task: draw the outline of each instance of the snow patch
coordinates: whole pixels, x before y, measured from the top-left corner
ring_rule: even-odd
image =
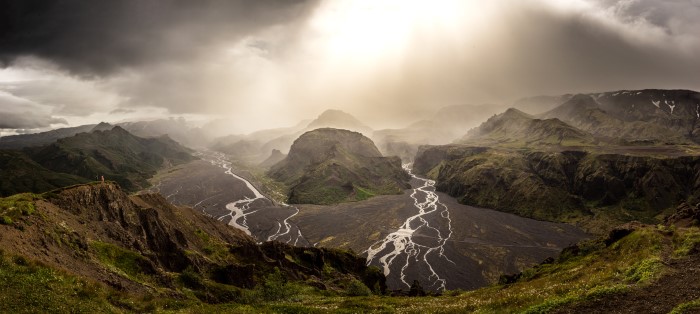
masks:
[[[700,120],[700,104],[696,104],[696,114],[697,118],[699,118]]]
[[[652,104],[658,108],[659,108],[660,101],[656,101],[652,100],[652,102],[651,100]]]
[[[612,94],[612,96],[618,96],[619,94],[620,93],[616,93]]]
[[[677,106],[675,105],[668,105],[671,111],[671,114],[673,114],[674,108]]]
[[[637,92],[636,95],[638,95],[642,94],[642,92]]]

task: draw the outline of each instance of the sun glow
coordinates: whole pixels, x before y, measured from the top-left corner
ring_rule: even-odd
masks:
[[[417,37],[435,34],[453,34],[472,16],[474,0],[441,0],[433,1],[411,0],[338,0],[323,2],[310,22],[311,31],[320,42],[317,48],[323,50],[329,57],[345,62],[359,61],[384,61],[401,55]]]

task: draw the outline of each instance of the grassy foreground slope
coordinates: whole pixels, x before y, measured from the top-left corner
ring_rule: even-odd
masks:
[[[369,313],[527,313],[612,311],[666,313],[674,309],[680,313],[698,308],[700,294],[700,229],[632,224],[613,230],[607,237],[581,243],[564,251],[560,257],[513,276],[503,276],[500,284],[469,292],[447,290],[442,296],[396,297],[381,295],[380,289],[370,289],[342,272],[345,264],[332,262],[334,258],[346,259],[343,254],[325,251],[325,264],[319,264],[317,277],[305,275],[314,264],[305,262],[306,251],[279,247],[273,244],[263,245],[261,250],[269,261],[261,263],[252,259],[262,252],[253,246],[242,249],[239,243],[232,246],[220,241],[225,230],[199,219],[180,225],[171,219],[181,215],[189,217],[189,213],[159,203],[156,196],[130,197],[138,206],[124,212],[147,213],[154,219],[149,225],[167,229],[173,222],[189,234],[182,234],[187,240],[186,259],[195,262],[180,271],[167,265],[169,261],[157,258],[168,254],[157,250],[159,245],[147,244],[148,250],[125,246],[109,235],[94,234],[49,203],[64,206],[69,199],[87,200],[83,190],[105,193],[115,187],[99,185],[66,189],[54,195],[22,195],[0,200],[0,213],[13,219],[1,226],[4,252],[0,253],[0,312],[89,312],[120,313],[143,312],[178,313]],[[41,252],[41,248],[18,249],[24,239],[42,238],[48,253],[62,252],[63,259],[81,261],[82,267],[60,271],[61,262],[42,255],[23,256]],[[237,286],[223,283],[251,270],[256,284]],[[135,236],[140,233],[133,223],[125,223],[115,216],[115,230],[127,230]],[[109,204],[132,206],[119,192],[107,198]],[[240,266],[232,272],[227,271],[224,262]],[[89,220],[93,213],[81,212],[79,220]],[[106,206],[94,214],[110,216]],[[93,277],[85,275],[88,268],[98,270]],[[37,236],[32,228],[40,228],[48,231]],[[146,242],[165,240],[145,235]],[[286,265],[281,271],[271,269],[273,265]],[[260,271],[267,268],[271,270],[264,276]],[[138,207],[155,204],[151,209]],[[244,265],[254,263],[250,270]]]

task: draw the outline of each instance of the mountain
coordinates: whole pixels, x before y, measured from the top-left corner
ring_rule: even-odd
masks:
[[[612,92],[572,95],[534,97],[515,104],[517,108],[522,108],[524,103],[541,109],[548,108],[548,110],[536,110],[538,119],[557,118],[573,126],[590,133],[597,137],[615,141],[623,145],[632,144],[679,144],[700,143],[700,93],[687,90],[669,90],[648,89],[644,90],[625,90]]]
[[[214,150],[225,153],[229,155],[238,160],[249,161],[255,161],[259,159],[261,154],[262,147],[262,143],[258,141],[245,139],[239,139],[228,144],[224,144],[223,142],[216,144],[211,147]],[[231,139],[232,140],[235,138],[231,136],[226,138],[227,140]]]
[[[436,113],[426,119],[415,122],[405,128],[377,130],[373,133],[372,138],[384,154],[400,156],[403,160],[412,160],[420,145],[436,145],[449,144],[463,136],[467,131],[491,116],[505,109],[500,106],[491,104],[482,105],[457,105],[440,108]]]
[[[183,145],[190,147],[206,147],[210,139],[202,129],[191,127],[184,118],[172,119],[162,119],[146,121],[126,122],[116,124],[133,134],[140,137],[161,137],[165,135]]]
[[[578,128],[591,133],[596,136],[618,142],[623,141],[651,141],[665,143],[681,143],[688,142],[685,134],[680,134],[662,123],[640,116],[636,118],[631,118],[624,115],[613,115],[609,110],[615,107],[608,102],[607,109],[591,96],[579,94],[555,108],[540,115],[541,118],[558,118]],[[632,112],[635,105],[631,105],[628,113]],[[660,113],[661,116],[667,113]],[[621,105],[619,102],[616,106]]]
[[[53,144],[27,151],[31,158],[46,168],[57,172],[73,174],[89,179],[97,180],[101,176],[119,183],[127,190],[134,191],[148,186],[147,179],[156,173],[161,167],[183,163],[194,159],[190,150],[183,147],[166,136],[158,138],[141,138],[133,135],[117,125],[109,131],[97,131],[89,133],[80,133],[72,137],[60,139]]]
[[[326,110],[315,119],[311,120],[304,120],[295,126],[287,128],[271,129],[258,131],[244,136],[234,135],[218,138],[211,147],[215,150],[226,153],[241,161],[245,161],[254,164],[259,164],[267,158],[270,151],[275,150],[279,150],[282,154],[287,153],[295,140],[304,133],[319,128],[335,128],[348,130],[362,133],[370,136],[373,130],[351,115],[339,110]]]
[[[568,94],[564,95],[556,96],[549,96],[543,95],[523,98],[516,101],[510,107],[520,110],[529,114],[536,115],[543,113],[552,109],[556,107],[569,100],[574,95]]]
[[[406,183],[410,177],[401,167],[401,160],[397,157],[383,157],[371,140],[359,133],[340,129],[323,128],[307,132],[295,140],[287,157],[272,167],[267,173],[270,177],[285,184],[289,189],[288,203],[329,204],[364,199],[380,194],[398,194],[410,186]]]
[[[44,146],[27,148],[22,151],[0,151],[3,161],[3,187],[0,191],[0,195],[7,195],[18,192],[44,192],[58,187],[98,180],[103,176],[108,180],[112,180],[122,184],[128,191],[135,191],[148,186],[147,180],[163,167],[183,163],[194,159],[190,150],[181,146],[166,136],[158,138],[145,138],[136,137],[117,125],[110,130],[79,133],[73,136],[60,139],[54,143]]]
[[[61,138],[70,137],[80,133],[91,131],[99,125],[90,124],[75,127],[61,128],[45,132],[29,134],[24,134],[0,137],[0,149],[19,149],[27,147],[33,147],[46,145],[52,143]]]
[[[353,116],[340,110],[329,109],[320,114],[317,118],[313,120],[307,125],[306,130],[311,130],[321,128],[333,128],[349,130],[361,133],[367,136],[371,135],[372,129],[361,122]]]
[[[596,140],[589,134],[567,124],[556,118],[550,119],[537,119],[517,109],[511,108],[503,113],[492,117],[478,127],[471,130],[459,141],[462,143],[468,143],[476,145],[486,145],[490,146],[497,145],[520,146],[543,145],[562,145],[566,146],[577,145],[588,145],[596,143]]]
[[[273,149],[270,156],[261,163],[258,165],[264,168],[269,168],[273,166],[283,160],[286,156],[286,155],[281,153],[278,149]]]
[[[604,223],[609,227],[611,223],[638,220],[654,223],[659,222],[659,215],[685,201],[700,200],[700,156],[683,154],[662,156],[649,152],[639,155],[589,151],[560,151],[493,148],[455,145],[424,147],[416,158],[414,169],[415,173],[428,175],[437,181],[436,189],[457,198],[463,204],[495,209],[533,218],[554,221],[571,222],[592,220],[597,223]],[[590,229],[605,230],[594,224],[586,227]]]
[[[0,200],[0,277],[4,288],[0,293],[2,312],[15,306],[30,312],[72,308],[76,312],[151,312],[157,309],[196,307],[219,303],[252,304],[289,299],[299,291],[317,291],[323,289],[332,294],[359,293],[371,294],[370,286],[379,294],[385,289],[384,277],[377,268],[366,267],[364,259],[347,252],[329,249],[299,248],[277,242],[269,242],[259,245],[243,232],[189,208],[172,206],[159,194],[128,195],[116,184],[107,182],[76,186],[39,195],[21,194]]]

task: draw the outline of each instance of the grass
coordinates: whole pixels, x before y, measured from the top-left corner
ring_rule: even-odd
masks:
[[[9,256],[0,252],[0,312],[7,313],[39,313],[43,312],[62,313],[117,313],[123,311],[106,301],[110,298],[109,291],[98,284],[89,282],[17,256]]]
[[[700,298],[689,302],[680,304],[673,309],[669,314],[679,314],[690,313],[694,313],[698,310],[700,310]]]
[[[34,201],[41,198],[41,195],[30,193],[22,193],[0,199],[0,224],[11,225],[22,217],[32,215],[35,211],[35,205]]]
[[[673,239],[676,248],[674,251],[674,256],[679,257],[687,256],[689,254],[694,250],[700,250],[700,230],[697,226],[692,228],[682,228],[675,231]]]
[[[138,253],[109,243],[97,241],[93,241],[88,244],[95,253],[100,262],[107,266],[107,268],[130,279],[139,282],[149,282],[153,280],[147,274],[153,271],[148,271],[148,260]]]
[[[670,249],[678,251],[693,242],[698,232],[697,228],[661,229],[654,227],[644,227],[608,246],[601,241],[588,241],[578,245],[578,249],[568,250],[553,263],[540,265],[526,271],[516,283],[495,285],[472,291],[447,291],[441,296],[416,297],[393,297],[374,294],[363,283],[349,280],[343,291],[322,290],[299,282],[286,281],[278,269],[260,279],[260,284],[255,289],[242,289],[213,282],[192,269],[180,272],[175,289],[177,298],[148,295],[139,297],[118,295],[107,288],[88,283],[41,265],[32,263],[20,258],[0,257],[0,311],[12,311],[25,309],[29,312],[42,312],[60,302],[59,312],[80,312],[88,309],[93,312],[121,312],[202,313],[207,312],[230,313],[397,313],[544,313],[565,306],[634,290],[656,280],[663,274],[665,267],[660,261],[662,254]],[[102,262],[133,276],[139,272],[140,257],[133,252],[99,242],[91,242],[90,246],[97,252]],[[700,301],[692,300],[676,307],[673,313],[683,313],[700,307]],[[327,272],[333,272],[329,265]]]

